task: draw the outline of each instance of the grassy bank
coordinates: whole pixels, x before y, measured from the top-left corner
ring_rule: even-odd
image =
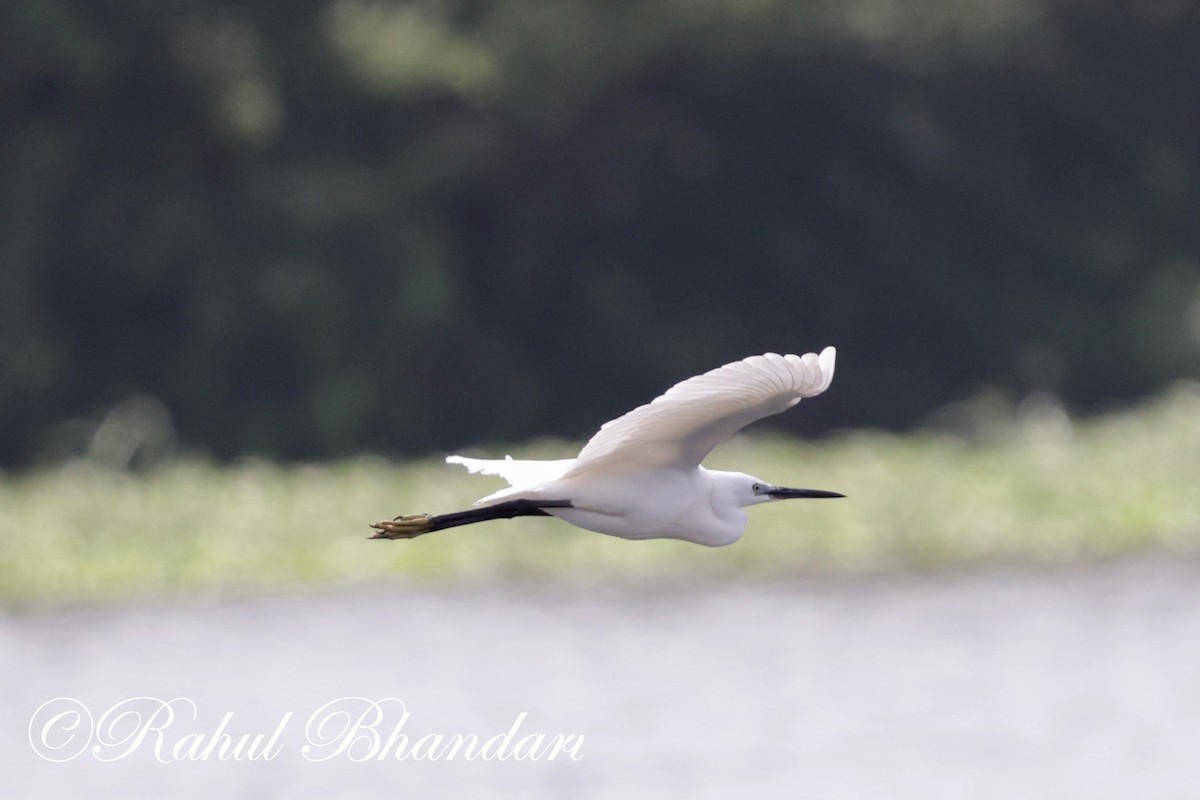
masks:
[[[454,511],[495,487],[498,479],[470,476],[437,460],[406,464],[364,459],[313,466],[282,466],[253,462],[226,468],[186,460],[141,476],[80,464],[0,479],[0,603],[53,602],[229,588],[307,585],[386,578],[396,580],[476,579],[495,576],[582,579],[617,575],[776,574],[798,570],[950,565],[993,560],[1057,560],[1154,548],[1200,551],[1200,389],[1187,385],[1140,409],[1073,424],[1056,413],[1032,413],[987,427],[974,444],[947,435],[856,433],[819,443],[749,437],[728,443],[710,458],[710,466],[741,469],[776,482],[843,491],[847,500],[785,503],[752,509],[746,538],[731,547],[715,550],[674,542],[630,542],[578,531],[554,520],[526,519],[443,532],[409,542],[366,541],[368,522],[400,513]],[[530,457],[571,455],[572,445],[540,445],[518,451]]]

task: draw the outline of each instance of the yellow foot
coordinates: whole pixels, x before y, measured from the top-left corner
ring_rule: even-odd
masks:
[[[370,539],[411,539],[430,531],[431,527],[432,516],[428,514],[400,515],[392,520],[383,520],[369,526],[377,531]]]

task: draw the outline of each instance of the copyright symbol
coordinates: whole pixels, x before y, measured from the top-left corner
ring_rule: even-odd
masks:
[[[84,704],[74,698],[58,697],[45,702],[33,713],[29,726],[29,741],[35,753],[45,760],[53,762],[64,762],[72,760],[84,752],[92,739],[94,725],[90,712]]]

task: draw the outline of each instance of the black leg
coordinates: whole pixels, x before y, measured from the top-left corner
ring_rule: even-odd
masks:
[[[369,538],[381,539],[413,538],[422,534],[454,527],[499,519],[509,519],[521,516],[550,516],[544,509],[571,507],[571,501],[541,501],[518,499],[479,508],[439,515],[420,514],[399,516],[392,520],[381,521],[371,525],[377,532]]]

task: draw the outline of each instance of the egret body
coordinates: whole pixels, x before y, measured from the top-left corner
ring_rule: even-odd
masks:
[[[780,487],[743,473],[704,469],[701,462],[713,448],[751,422],[784,411],[802,400],[825,392],[833,379],[836,351],[829,346],[820,353],[800,356],[769,353],[743,359],[681,382],[656,399],[603,425],[574,459],[545,461],[505,459],[489,460],[450,455],[446,462],[462,465],[471,472],[500,476],[510,487],[481,498],[471,510],[440,515],[406,515],[372,524],[376,538],[412,538],[432,531],[495,519],[536,515],[557,517],[578,527],[627,539],[673,538],[711,546],[728,545],[740,539],[747,521],[745,507],[783,499],[842,497],[836,492]]]

